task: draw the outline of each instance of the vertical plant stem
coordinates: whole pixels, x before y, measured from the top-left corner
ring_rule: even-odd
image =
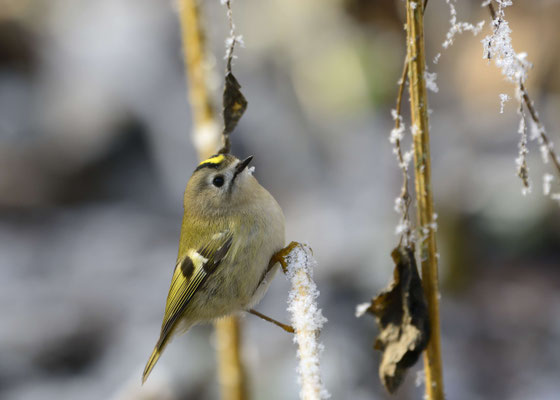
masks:
[[[241,351],[241,325],[238,317],[229,317],[218,320],[215,324],[217,340],[217,350],[219,369],[219,376],[221,395],[222,400],[243,400],[248,398],[247,394],[246,379],[242,362]]]
[[[221,131],[219,127],[207,84],[207,65],[204,30],[201,20],[198,0],[180,0],[179,6],[183,48],[187,81],[189,89],[189,99],[191,107],[193,122],[193,141],[200,159],[203,160],[216,153],[221,146]]]
[[[423,5],[415,0],[407,0],[407,51],[412,129],[414,147],[415,181],[417,208],[417,216],[420,233],[419,245],[420,249],[422,282],[427,301],[430,321],[430,340],[424,355],[426,382],[426,395],[429,400],[444,400],[440,338],[438,272],[435,232],[433,228],[434,219],[429,144],[429,131],[427,95],[424,77],[425,67],[425,61],[423,27]]]
[[[212,105],[211,96],[208,90],[204,31],[200,17],[199,5],[197,0],[180,0],[179,7],[183,46],[190,102],[193,120],[193,141],[197,150],[200,160],[204,160],[219,150],[222,144],[221,131],[216,120],[216,114]],[[230,317],[219,320],[215,325],[217,341],[217,357],[222,400],[242,400],[247,399],[245,376],[241,355],[241,328],[239,319],[235,317]]]

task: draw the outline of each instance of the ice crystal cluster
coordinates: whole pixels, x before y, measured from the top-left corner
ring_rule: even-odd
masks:
[[[484,25],[484,21],[480,21],[475,25],[471,24],[471,23],[458,21],[457,16],[457,12],[453,3],[455,0],[446,0],[450,10],[450,27],[446,35],[446,39],[441,45],[446,49],[453,44],[455,35],[470,31],[475,37],[481,31]],[[439,59],[440,53],[436,57],[435,64]]]
[[[235,31],[236,27],[233,19],[233,15],[231,5],[232,0],[220,0],[221,4],[227,7],[227,16],[230,28],[229,37],[226,38],[225,42],[226,50],[225,59],[230,60],[237,57],[233,53],[235,46],[238,45],[244,47],[243,35],[236,35]]]
[[[516,160],[516,171],[523,183],[522,194],[530,193],[529,171],[527,163],[528,150],[527,145],[529,140],[537,140],[544,164],[547,164],[552,156],[557,167],[560,161],[555,154],[552,143],[547,137],[546,132],[531,101],[525,88],[528,72],[532,65],[528,62],[526,53],[517,53],[513,48],[511,36],[511,28],[505,17],[504,9],[513,4],[512,0],[494,0],[498,7],[496,11],[492,11],[494,18],[492,22],[492,34],[487,36],[482,40],[483,48],[483,58],[493,61],[500,70],[504,78],[515,85],[515,97],[519,105],[517,112],[520,117],[518,132],[520,136],[518,146],[519,151]],[[554,199],[560,197],[560,193],[551,193],[551,182],[550,175],[543,176],[543,192]],[[533,122],[530,137],[528,138],[526,108]],[[510,97],[506,94],[500,94],[500,112],[503,113],[504,104]],[[483,6],[491,6],[492,2],[487,0],[482,3]]]
[[[294,342],[298,345],[297,353],[299,361],[297,370],[300,387],[300,399],[305,400],[326,399],[331,396],[324,386],[321,378],[319,358],[324,346],[318,341],[319,332],[327,320],[323,315],[317,304],[317,299],[319,295],[319,291],[313,280],[313,269],[318,265],[313,256],[310,247],[304,244],[294,248],[286,259],[287,265],[286,274],[292,286],[288,299],[288,310],[291,314],[291,323],[295,330]]]
[[[483,48],[483,57],[489,60],[493,60],[496,66],[501,69],[502,75],[509,81],[515,84],[524,83],[527,78],[528,71],[531,65],[527,60],[527,53],[516,53],[512,45],[511,32],[508,21],[505,18],[504,8],[513,4],[511,1],[497,0],[498,6],[496,17],[492,23],[493,32],[482,40]]]

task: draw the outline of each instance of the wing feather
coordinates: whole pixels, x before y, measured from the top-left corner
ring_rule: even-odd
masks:
[[[185,255],[176,266],[167,300],[165,313],[162,325],[161,337],[159,342],[163,342],[170,333],[186,309],[189,302],[208,276],[214,272],[226,256],[233,242],[233,235],[226,231],[225,233],[214,238],[200,249],[195,250],[191,249],[187,251]],[[185,275],[183,265],[189,262],[193,264],[194,270],[191,277]]]
[[[207,278],[216,270],[227,255],[233,241],[233,234],[228,231],[224,231],[215,235],[203,246],[199,249],[188,249],[176,265],[172,279],[168,296],[159,339],[148,361],[143,374],[142,383],[145,381],[157,362],[174,329],[186,310],[190,301]]]

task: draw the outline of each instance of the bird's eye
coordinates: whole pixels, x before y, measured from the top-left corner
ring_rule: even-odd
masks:
[[[224,177],[220,175],[219,175],[215,177],[214,178],[212,182],[214,186],[219,187],[223,186],[224,182]]]

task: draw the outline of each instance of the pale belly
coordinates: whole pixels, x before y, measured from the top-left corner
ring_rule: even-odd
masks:
[[[259,302],[264,295],[279,265],[277,265],[267,272],[271,257],[278,251],[283,248],[285,243],[283,218],[281,214],[269,223],[253,223],[244,225],[243,241],[235,241],[230,252],[214,273],[210,275],[193,297],[187,311],[191,319],[201,321],[208,321],[216,318],[252,308]]]

